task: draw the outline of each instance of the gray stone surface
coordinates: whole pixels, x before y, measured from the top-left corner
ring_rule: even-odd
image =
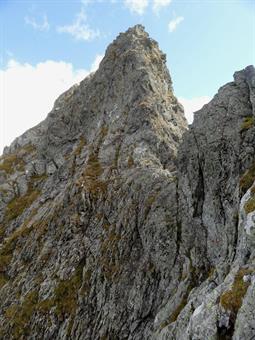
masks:
[[[222,87],[212,101],[195,114],[194,122],[188,130],[182,107],[174,96],[171,79],[165,64],[165,56],[141,26],[138,25],[119,35],[108,48],[98,70],[60,96],[45,120],[18,138],[5,150],[0,162],[0,339],[94,339],[107,340],[124,339],[184,339],[250,339],[254,336],[255,230],[253,199],[255,191],[253,185],[255,177],[254,68],[250,66],[234,75],[234,81]]]

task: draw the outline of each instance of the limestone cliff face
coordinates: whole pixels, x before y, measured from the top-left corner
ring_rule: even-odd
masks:
[[[233,83],[225,85],[209,104],[196,113],[194,122],[188,130],[182,107],[174,96],[171,79],[165,64],[165,55],[161,53],[156,42],[138,25],[121,34],[108,48],[98,70],[59,97],[45,121],[15,140],[0,159],[0,339],[184,339],[249,339],[255,334],[254,295],[255,275],[254,264],[254,195],[253,182],[255,178],[254,122],[255,72],[252,66],[235,74]]]
[[[184,136],[179,150],[178,167],[178,209],[180,225],[179,239],[180,243],[178,260],[182,266],[180,284],[177,291],[158,315],[161,321],[168,315],[178,315],[175,323],[171,317],[166,321],[167,326],[157,333],[156,339],[252,339],[255,335],[255,302],[254,298],[255,278],[254,246],[255,208],[254,184],[255,178],[255,122],[254,111],[255,71],[253,66],[249,66],[245,70],[235,73],[233,82],[222,87],[212,101],[195,114],[194,122]]]

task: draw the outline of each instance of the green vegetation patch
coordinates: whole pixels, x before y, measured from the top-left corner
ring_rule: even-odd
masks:
[[[13,153],[8,154],[1,157],[0,158],[0,170],[4,171],[8,174],[12,174],[15,170],[20,171],[24,171],[25,169],[25,163],[22,157],[32,153],[36,150],[35,146],[29,143],[29,144],[19,148]]]
[[[107,135],[108,129],[106,126],[102,126],[100,130],[98,137],[98,145],[95,149],[91,149],[89,154],[88,159],[83,175],[81,179],[82,184],[84,184],[87,191],[92,194],[92,196],[96,197],[100,194],[105,193],[107,189],[108,181],[101,179],[100,177],[103,173],[103,169],[100,163],[99,158],[99,152],[100,146],[103,142],[106,135]]]
[[[109,281],[118,280],[120,271],[121,271],[121,267],[120,262],[118,258],[118,244],[121,239],[121,235],[118,233],[116,233],[115,227],[114,225],[111,229],[110,225],[108,228],[105,228],[106,234],[105,236],[102,236],[100,249],[101,253],[100,259],[100,263],[104,277]]]
[[[240,187],[242,190],[242,192],[246,192],[252,185],[255,179],[255,163],[253,163],[253,164],[244,174],[241,178],[240,181]]]
[[[97,195],[100,193],[104,193],[107,189],[107,182],[100,179],[101,174],[102,175],[103,171],[102,167],[99,161],[97,152],[95,152],[90,154],[88,160],[87,165],[84,172],[84,176],[85,186],[88,191],[93,195]]]
[[[249,116],[245,117],[243,122],[241,126],[241,131],[247,130],[254,126],[255,122],[255,120],[253,116]]]
[[[8,282],[8,278],[2,273],[0,273],[0,289]]]
[[[26,155],[30,154],[35,153],[36,149],[36,148],[33,144],[29,143],[30,144],[27,144],[19,149],[20,152],[21,150],[23,154],[24,153]]]
[[[16,154],[8,154],[10,155],[3,156],[2,161],[0,165],[0,171],[4,171],[8,174],[12,174],[15,170],[15,169],[19,171],[24,171],[24,168],[25,164],[23,159]]]
[[[21,215],[26,208],[30,207],[33,202],[37,199],[40,194],[40,191],[29,188],[29,189],[25,195],[23,196],[16,197],[11,201],[7,205],[4,219],[6,223],[7,223]]]
[[[29,292],[21,303],[12,304],[5,311],[5,316],[9,321],[12,328],[12,339],[18,340],[28,338],[30,334],[29,323],[34,313],[41,313],[44,315],[49,313],[49,312],[53,307],[57,316],[62,317],[66,314],[70,315],[71,319],[68,331],[70,335],[76,308],[77,310],[78,296],[78,291],[82,285],[84,260],[82,260],[77,267],[74,273],[70,279],[60,281],[56,287],[52,298],[39,301],[38,296],[38,292],[36,291]],[[86,271],[84,279],[86,284],[90,279],[91,275],[91,271]],[[1,275],[0,277],[0,288],[1,286]]]
[[[0,274],[2,271],[2,273],[6,272],[7,268],[9,265],[12,259],[13,253],[16,247],[17,242],[19,238],[26,236],[30,233],[32,229],[27,227],[25,222],[21,227],[17,229],[8,237],[0,250]]]
[[[54,301],[56,305],[56,312],[58,315],[69,314],[73,314],[75,311],[77,307],[77,292],[80,287],[81,287],[82,281],[82,268],[78,268],[73,276],[69,279],[60,281],[56,288],[55,287],[54,296]]]
[[[252,187],[250,193],[251,191],[251,196],[249,200],[248,200],[244,206],[245,211],[247,214],[253,212],[255,209],[255,187]]]
[[[38,226],[38,223],[32,224],[34,225],[30,228],[29,229],[28,224],[31,220],[36,214],[37,213],[37,209],[33,209],[27,220],[25,220],[23,224],[12,233],[4,242],[0,250],[0,273],[5,273],[12,259],[13,254],[15,249],[17,245],[18,240],[23,237],[27,237],[33,229],[34,228]]]
[[[38,308],[42,313],[47,313],[55,306],[55,311],[58,316],[62,316],[66,314],[73,316],[77,308],[77,304],[78,296],[77,294],[82,285],[83,269],[83,261],[76,269],[73,276],[69,279],[65,280],[61,280],[57,285],[54,291],[53,297],[49,299],[43,300],[38,303]],[[85,281],[90,279],[91,271],[89,275],[85,274]]]
[[[74,155],[78,157],[78,155],[79,157],[83,149],[86,144],[86,141],[84,137],[81,137],[81,138],[77,147],[74,152]]]
[[[128,168],[132,168],[135,164],[134,160],[131,154],[128,158],[128,165],[127,163],[128,167]]]
[[[191,283],[188,287],[186,292],[182,298],[181,302],[179,304],[169,317],[169,318],[165,320],[165,321],[161,323],[160,328],[161,329],[165,328],[167,326],[176,321],[182,310],[184,309],[188,302],[188,298],[189,294],[191,291],[193,287],[193,286]]]
[[[234,282],[230,290],[226,291],[221,295],[220,299],[220,303],[223,308],[232,312],[236,315],[238,312],[242,304],[243,299],[250,284],[249,282],[244,282],[243,277],[245,276],[243,275],[251,274],[252,271],[247,269],[240,269],[235,277]]]
[[[13,304],[6,309],[5,314],[6,318],[9,319],[10,323],[12,327],[11,331],[12,335],[12,339],[18,340],[23,339],[28,337],[30,332],[29,322],[34,312],[37,310],[38,294],[35,290],[26,295],[22,303],[20,304]]]
[[[245,211],[247,214],[252,212],[255,211],[255,194],[253,194],[249,200],[248,200],[244,206]]]
[[[187,298],[185,297],[184,296],[180,303],[176,308],[174,311],[167,320],[164,321],[160,326],[161,330],[162,329],[166,327],[170,324],[176,321],[179,315],[186,305],[187,303]]]
[[[15,197],[9,202],[6,208],[4,219],[4,223],[8,223],[22,214],[25,209],[29,208],[36,199],[37,199],[41,192],[37,187],[38,183],[46,179],[47,175],[43,174],[45,175],[36,175],[31,178],[28,187],[28,189],[25,195],[21,196]]]

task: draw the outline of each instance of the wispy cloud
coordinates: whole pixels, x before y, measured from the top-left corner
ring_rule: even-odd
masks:
[[[80,9],[82,10],[76,15],[76,18],[74,22],[70,25],[58,26],[57,28],[57,32],[60,33],[67,33],[74,37],[77,40],[90,41],[94,39],[99,36],[100,36],[100,34],[99,30],[95,30],[91,28],[90,27],[87,22],[87,17],[85,12],[84,9]]]
[[[167,7],[172,1],[173,0],[153,0],[153,7],[152,5],[153,11],[157,14],[158,14],[161,8],[162,9],[163,7]]]
[[[148,0],[124,0],[124,3],[127,8],[133,13],[140,15],[142,15],[145,11],[148,6],[149,2]]]
[[[169,32],[171,33],[176,30],[177,26],[184,20],[184,17],[180,16],[170,21],[168,25]]]
[[[34,17],[30,17],[26,16],[24,19],[26,24],[32,26],[33,28],[33,29],[41,31],[48,31],[50,29],[50,25],[47,18],[47,15],[44,14],[42,17],[42,21],[38,23]]]

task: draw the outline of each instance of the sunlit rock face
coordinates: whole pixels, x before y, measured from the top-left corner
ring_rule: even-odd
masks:
[[[60,96],[45,120],[15,140],[0,159],[0,338],[7,339],[182,339],[247,339],[254,334],[254,286],[255,282],[254,259],[254,203],[255,199],[254,100],[255,72],[252,66],[234,74],[234,82],[222,87],[212,101],[195,114],[194,122],[188,131],[182,107],[175,98],[165,56],[141,26],[137,25],[118,36],[108,48],[98,70]]]

